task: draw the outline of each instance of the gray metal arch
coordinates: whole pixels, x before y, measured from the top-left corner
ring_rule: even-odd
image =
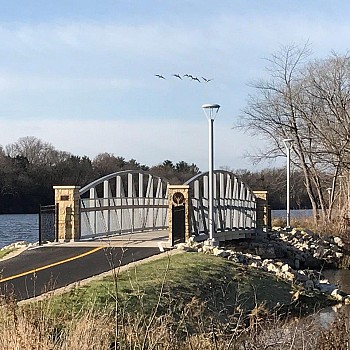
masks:
[[[227,232],[247,230],[256,230],[256,198],[253,192],[241,181],[232,173],[223,170],[215,170],[213,173],[214,221],[215,232]],[[191,200],[190,207],[190,233],[195,235],[208,234],[209,173],[207,172],[195,176],[184,183],[189,186]]]
[[[108,234],[119,233],[126,233],[160,229],[166,229],[168,225],[167,215],[168,211],[168,181],[159,177],[143,171],[135,170],[126,170],[107,175],[91,183],[84,187],[79,191],[81,200],[81,233],[82,237]]]

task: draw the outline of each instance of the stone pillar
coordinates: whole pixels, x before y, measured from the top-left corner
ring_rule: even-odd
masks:
[[[185,233],[184,231],[185,239],[185,243],[189,239],[190,235],[189,228],[189,185],[168,185],[168,202],[169,206],[168,211],[169,235],[169,241],[172,242],[173,240],[172,234],[173,230],[173,220],[172,216],[173,210],[173,206],[179,206],[184,205],[185,215]]]
[[[264,231],[267,231],[267,229],[271,228],[271,216],[268,203],[268,191],[262,190],[258,190],[260,191],[253,191],[253,192],[256,197],[256,212],[257,228]]]
[[[58,204],[58,237],[59,241],[64,241],[79,240],[81,236],[80,215],[80,197],[79,192],[80,186],[53,186],[55,193],[55,204]]]

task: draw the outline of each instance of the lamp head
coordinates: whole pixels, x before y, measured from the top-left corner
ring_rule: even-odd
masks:
[[[202,108],[205,114],[209,121],[210,120],[214,120],[220,108],[220,105],[216,104],[204,104],[203,103]]]
[[[285,147],[291,149],[292,145],[294,140],[290,138],[286,138],[288,139],[283,139],[283,144],[284,142]]]

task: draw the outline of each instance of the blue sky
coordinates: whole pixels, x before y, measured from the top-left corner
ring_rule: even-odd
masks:
[[[207,170],[208,127],[201,105],[205,103],[218,103],[222,107],[215,122],[215,165],[233,168],[255,168],[244,155],[262,146],[261,142],[231,128],[246,105],[247,95],[254,92],[247,84],[253,80],[266,76],[264,59],[284,45],[310,42],[315,58],[327,57],[332,50],[344,55],[349,48],[350,28],[348,17],[350,5],[347,1],[285,0],[215,0],[168,0],[98,1],[80,0],[0,1],[0,145],[4,146],[24,136],[35,136],[54,145],[58,149],[93,158],[99,153],[108,152],[149,165],[156,165],[167,159],[196,163],[203,171]],[[203,83],[172,77],[176,73],[213,78],[211,82]],[[157,79],[154,74],[164,74],[165,80]]]

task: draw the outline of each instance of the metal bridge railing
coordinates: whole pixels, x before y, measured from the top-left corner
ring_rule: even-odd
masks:
[[[166,198],[128,197],[118,197],[114,198],[103,198],[91,199],[89,198],[81,199],[81,237],[109,234],[136,232],[163,229],[168,227],[167,217],[168,213],[168,201]]]

